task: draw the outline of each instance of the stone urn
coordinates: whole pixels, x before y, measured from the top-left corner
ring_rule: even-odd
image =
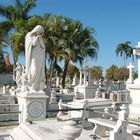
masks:
[[[60,131],[63,137],[67,139],[68,140],[73,140],[78,137],[79,137],[82,131],[82,128],[78,126],[77,127],[77,123],[71,120],[66,122],[65,123],[63,127],[63,128],[60,129]]]

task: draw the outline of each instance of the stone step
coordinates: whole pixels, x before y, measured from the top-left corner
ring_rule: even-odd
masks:
[[[10,114],[0,114],[0,123],[4,122],[13,121],[18,121],[19,119],[19,114],[17,113],[12,113]]]
[[[16,127],[18,128],[13,129],[13,131],[11,131],[10,136],[11,136],[13,140],[33,140],[32,136],[28,134],[29,133],[24,130],[24,128],[23,130],[21,126]],[[34,140],[35,140],[35,139],[34,138]]]
[[[0,113],[3,112],[14,112],[19,111],[19,105],[17,104],[0,104]]]
[[[12,126],[17,125],[15,126],[19,125],[18,121],[9,121],[3,122],[5,121],[1,122],[0,123],[0,127],[7,126]]]
[[[1,97],[14,99],[16,97],[14,95],[6,94],[0,94],[0,99]]]
[[[11,137],[9,136],[0,136],[0,140],[13,140],[9,138]]]
[[[0,95],[0,104],[15,104],[15,96],[7,95]]]
[[[13,100],[0,100],[0,104],[15,104],[15,101]]]

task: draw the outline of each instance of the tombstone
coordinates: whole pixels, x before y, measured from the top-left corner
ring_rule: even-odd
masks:
[[[82,68],[80,71],[80,78],[79,85],[78,85],[74,87],[74,93],[77,97],[78,98],[80,99],[85,98],[83,99],[91,98],[95,97],[96,87],[97,86],[93,85],[93,82],[91,76],[91,71],[89,67],[88,66],[86,61],[84,61]]]
[[[109,80],[107,80],[102,83],[105,85],[105,89],[108,90],[114,90],[114,85],[113,81]]]
[[[115,89],[118,90],[125,90],[126,89],[125,82],[121,80],[120,80],[116,82],[115,83]]]
[[[53,88],[51,92],[50,103],[56,103],[57,102],[56,93],[54,90]]]
[[[58,109],[58,105],[56,95],[56,91],[53,89],[52,88],[50,100],[46,107],[48,111],[49,110],[57,110]],[[57,112],[47,112],[47,114],[46,115],[50,117],[53,117],[57,115]]]

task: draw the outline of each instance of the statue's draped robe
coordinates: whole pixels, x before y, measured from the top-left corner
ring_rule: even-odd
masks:
[[[45,79],[46,81],[45,74],[45,46],[43,41],[42,36],[36,36],[35,37],[34,32],[39,31],[41,30],[39,26],[39,28],[36,26],[31,32],[27,33],[27,34],[25,38],[25,58],[26,68],[25,72],[27,76],[27,81],[29,89],[35,90],[36,91],[43,90],[45,87]]]

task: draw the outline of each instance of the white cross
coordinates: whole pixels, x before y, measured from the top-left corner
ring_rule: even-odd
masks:
[[[127,67],[129,70],[129,79],[132,84],[133,82],[133,73],[134,65],[131,64],[131,61]]]

